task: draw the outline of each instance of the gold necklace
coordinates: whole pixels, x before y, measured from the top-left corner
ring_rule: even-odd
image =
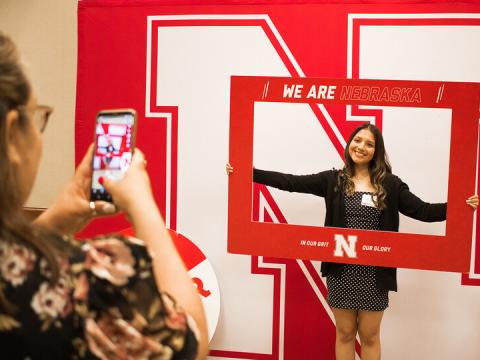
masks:
[[[358,182],[361,182],[368,179],[369,177],[360,178],[354,177],[353,178],[354,180]]]

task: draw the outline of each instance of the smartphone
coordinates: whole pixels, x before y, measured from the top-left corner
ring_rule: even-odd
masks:
[[[95,201],[99,200],[112,202],[111,196],[99,182],[100,177],[108,178],[116,180],[120,180],[124,175],[130,164],[135,145],[137,119],[135,110],[131,109],[116,109],[112,110],[102,110],[97,114],[94,139],[93,171],[90,197],[90,201]]]

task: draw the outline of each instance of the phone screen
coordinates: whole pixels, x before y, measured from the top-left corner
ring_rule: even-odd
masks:
[[[95,147],[93,159],[93,169],[91,195],[90,196],[91,201],[99,200],[112,201],[111,196],[99,182],[98,179],[102,177],[118,180],[122,178],[130,165],[134,143],[135,123],[135,114],[132,112],[108,112],[104,113],[100,112],[97,118],[95,134]]]

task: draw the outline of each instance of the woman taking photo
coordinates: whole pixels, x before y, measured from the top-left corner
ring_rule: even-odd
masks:
[[[116,209],[112,204],[100,202],[89,205],[89,194],[91,183],[93,147],[89,149],[72,179],[53,205],[32,224],[23,217],[23,207],[32,189],[42,151],[42,133],[45,128],[51,108],[37,103],[36,97],[20,63],[17,50],[10,38],[0,33],[0,186],[2,193],[0,200],[0,350],[2,359],[200,359],[206,356],[208,340],[205,319],[200,299],[168,233],[153,198],[143,156],[140,151],[135,151],[130,168],[121,182],[105,179],[104,186],[111,195],[117,208],[125,213],[132,223],[139,240],[113,235],[78,243],[71,236],[89,222],[93,216],[115,213]]]
[[[326,207],[325,226],[347,228],[389,231],[399,231],[399,213],[426,222],[442,221],[446,219],[446,203],[432,204],[424,202],[409,191],[408,186],[392,173],[384,145],[383,136],[376,126],[366,123],[354,130],[347,143],[344,154],[344,166],[342,170],[330,170],[311,175],[300,176],[256,169],[253,172],[253,181],[287,191],[313,194],[325,198]],[[353,360],[355,356],[355,339],[358,331],[362,348],[362,360],[373,360],[380,359],[380,326],[384,311],[388,306],[388,291],[397,291],[396,268],[323,262],[321,266],[322,275],[326,276],[328,292],[327,302],[331,307],[336,321],[336,340],[335,351],[337,360]],[[467,199],[467,204],[475,209],[479,203],[476,195]],[[233,168],[227,163],[227,174],[233,173]]]

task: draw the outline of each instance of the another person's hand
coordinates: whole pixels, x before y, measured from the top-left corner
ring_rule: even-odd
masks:
[[[466,203],[474,209],[477,209],[479,203],[479,199],[477,194],[474,195],[469,197],[466,201]]]
[[[227,162],[226,167],[226,173],[227,175],[231,175],[233,172],[234,169],[229,162],[228,164]]]
[[[94,217],[114,214],[117,210],[113,204],[103,201],[95,201],[92,208],[90,202],[90,193],[93,168],[92,170],[93,143],[88,149],[84,157],[77,168],[74,177],[66,186],[49,209],[36,219],[34,224],[40,226],[65,234],[72,234],[80,230]]]
[[[137,210],[144,209],[155,203],[149,180],[148,174],[146,170],[146,161],[143,152],[136,148],[129,168],[122,179],[117,181],[106,178],[103,178],[102,184],[111,195],[114,203],[121,211],[125,212],[127,216],[131,218],[132,214]]]

